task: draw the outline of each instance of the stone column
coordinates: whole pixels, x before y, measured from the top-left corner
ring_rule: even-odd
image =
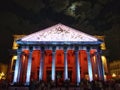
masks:
[[[79,51],[78,47],[75,47],[75,57],[76,63],[76,67],[77,79],[76,77],[77,81],[77,85],[79,85],[80,81],[80,69],[79,56]]]
[[[17,53],[17,60],[16,61],[14,74],[13,83],[15,83],[19,82],[20,74],[20,63],[22,51],[22,48],[18,48]]]
[[[51,80],[54,81],[55,81],[55,63],[56,59],[55,61],[56,57],[55,58],[56,54],[56,48],[57,47],[53,46],[52,51],[52,67],[51,76]]]
[[[91,60],[90,52],[90,48],[87,48],[86,46],[87,56],[88,64],[88,68],[89,80],[92,81],[93,79],[92,67]]]
[[[26,85],[29,85],[30,81],[31,71],[32,60],[32,56],[33,48],[30,48],[29,50],[29,54],[28,63],[26,76]]]
[[[40,61],[39,74],[39,80],[43,80],[43,71],[44,59],[44,49],[41,49],[41,56]]]
[[[96,51],[95,46],[91,46],[91,50],[95,52],[91,54],[91,61],[93,74],[93,80],[99,79],[98,78],[98,70],[97,65],[98,67],[96,57]]]
[[[93,73],[93,80],[96,80],[98,76],[97,74],[98,72],[97,68],[96,57],[95,53],[94,52],[91,56],[92,69]]]
[[[104,68],[101,57],[101,52],[98,48],[96,53],[97,57],[97,62],[98,68],[99,80],[104,80]]]
[[[43,71],[44,59],[44,49],[39,46],[35,46],[34,45],[33,50],[39,50],[41,55],[40,59],[39,72],[39,80],[43,80]]]
[[[68,47],[64,47],[64,80],[68,80],[68,66],[67,57],[67,53]]]

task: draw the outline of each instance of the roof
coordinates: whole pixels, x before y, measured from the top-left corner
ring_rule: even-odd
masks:
[[[18,44],[20,42],[29,43],[27,42],[31,43],[35,42],[33,43],[49,43],[54,42],[59,43],[57,42],[62,43],[70,42],[68,43],[72,42],[76,42],[80,43],[83,42],[81,43],[92,42],[98,42],[99,40],[95,37],[91,35],[89,35],[80,31],[67,26],[60,23],[56,25],[55,25],[39,31],[26,36],[18,40]]]

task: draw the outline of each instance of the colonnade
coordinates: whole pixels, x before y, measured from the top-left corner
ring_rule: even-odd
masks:
[[[43,71],[44,67],[43,69],[44,61],[44,53],[46,49],[51,50],[52,50],[52,63],[51,76],[51,80],[55,81],[55,70],[56,72],[55,67],[56,67],[55,64],[55,60],[56,50],[63,50],[64,52],[64,80],[67,80],[68,78],[68,69],[67,54],[67,50],[71,50],[71,49],[75,51],[75,55],[76,69],[76,80],[77,84],[79,84],[81,80],[80,73],[81,75],[80,71],[80,67],[79,56],[78,58],[79,54],[79,50],[86,50],[88,63],[88,70],[89,80],[92,81],[93,79],[92,66],[90,52],[91,49],[96,49],[96,55],[97,59],[96,60],[98,67],[97,66],[98,70],[98,75],[100,80],[104,80],[104,67],[103,67],[101,58],[100,51],[98,47],[88,46],[90,47],[86,46],[73,46],[75,47],[67,46],[41,46],[43,47],[37,46],[22,46],[18,48],[17,53],[17,58],[15,68],[13,80],[13,83],[15,83],[19,82],[20,77],[21,61],[20,63],[21,57],[21,55],[23,51],[27,49],[28,50],[29,50],[28,62],[27,66],[26,79],[25,84],[28,85],[29,85],[30,81],[31,70],[32,62],[32,54],[34,50],[40,50],[41,52],[40,64],[39,71],[39,80],[42,80],[43,78]]]

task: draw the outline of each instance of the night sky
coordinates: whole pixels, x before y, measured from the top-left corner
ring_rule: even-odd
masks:
[[[30,34],[48,27],[56,24],[60,23],[64,24],[81,31],[92,35],[104,35],[107,48],[106,55],[109,61],[117,60],[119,59],[120,61],[120,0],[0,0],[0,42],[1,40],[0,47],[0,62],[7,63],[9,63],[11,57],[10,52],[12,48],[13,39],[12,35],[15,34]]]

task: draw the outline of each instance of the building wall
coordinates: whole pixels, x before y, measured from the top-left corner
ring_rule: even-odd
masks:
[[[18,44],[16,43],[16,39],[17,40],[23,37],[24,36],[26,35],[13,35],[14,40],[13,43],[12,49],[14,52],[13,54],[12,52],[11,62],[9,67],[11,67],[7,70],[9,71],[9,76],[7,77],[10,82],[12,82],[12,81],[14,74],[15,65],[17,58],[16,51],[18,48]]]
[[[104,53],[102,53],[101,58],[102,58],[102,62],[104,66],[105,72],[105,74],[108,74],[109,73],[108,69],[108,65],[107,62],[108,64],[107,59],[105,53],[107,51],[107,49],[105,43],[105,36],[101,36],[95,35],[95,37],[101,40],[103,40],[103,43],[99,46],[101,46],[101,49]]]
[[[8,66],[7,64],[0,63],[0,81],[2,79],[6,79]]]
[[[114,61],[109,63],[109,68],[110,74],[112,77],[113,78],[120,79],[120,60],[116,60]]]

